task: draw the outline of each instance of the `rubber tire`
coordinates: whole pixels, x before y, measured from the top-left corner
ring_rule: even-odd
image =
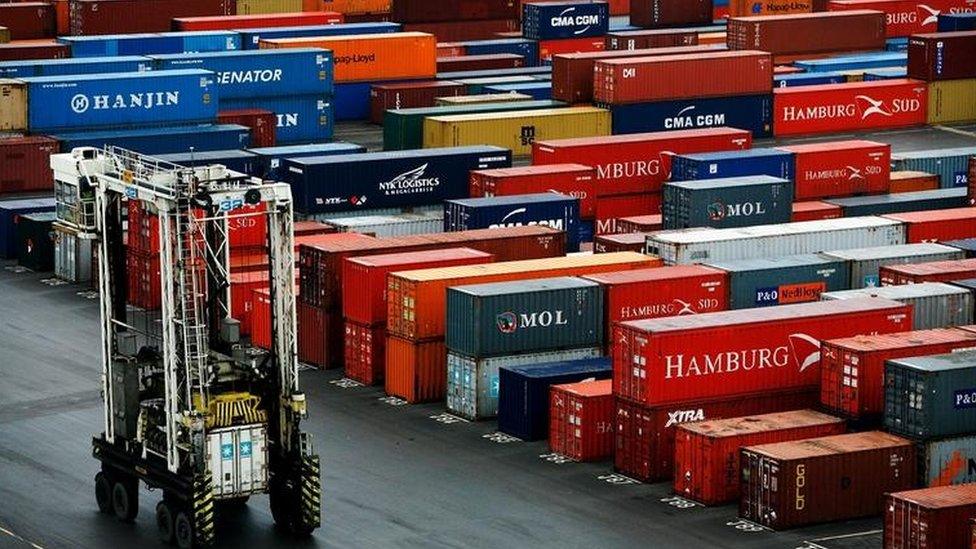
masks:
[[[112,507],[117,518],[124,522],[133,522],[138,513],[138,482],[121,480],[114,483],[112,490]]]
[[[99,512],[106,514],[113,514],[112,497],[112,483],[104,472],[98,472],[95,476],[94,480],[95,484],[95,497]]]
[[[155,516],[158,535],[161,542],[165,544],[169,544],[173,542],[175,538],[175,523],[173,514],[173,510],[169,504],[164,500],[159,502],[156,507]]]
[[[181,510],[176,513],[174,523],[174,529],[175,541],[178,547],[182,549],[190,549],[194,547],[195,535],[192,519],[186,510]]]

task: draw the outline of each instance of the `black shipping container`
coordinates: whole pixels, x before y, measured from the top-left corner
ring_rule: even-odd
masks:
[[[17,224],[22,215],[44,212],[53,212],[55,208],[55,197],[44,197],[46,198],[12,199],[0,201],[0,259],[13,259],[17,257],[19,247],[17,229]]]
[[[790,223],[792,214],[793,185],[790,181],[765,175],[689,181],[667,182],[663,187],[662,220],[664,230],[698,227],[729,228],[771,224]]]
[[[958,208],[967,206],[967,188],[951,188],[925,191],[842,198],[828,198],[821,201],[843,208],[843,217],[850,217],[880,215],[908,212]]]
[[[976,351],[962,351],[943,355],[904,358],[888,361],[885,366],[885,428],[890,432],[921,441],[960,435],[971,434],[976,426]]]
[[[17,222],[17,254],[18,264],[35,272],[42,272],[53,271],[55,251],[54,246],[53,223],[56,218],[56,214],[52,212],[43,212],[20,216]]]

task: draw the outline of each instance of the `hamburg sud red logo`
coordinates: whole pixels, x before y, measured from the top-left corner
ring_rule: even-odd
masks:
[[[797,366],[800,373],[804,372],[811,366],[820,362],[820,340],[808,334],[802,333],[795,333],[787,336],[785,344],[776,347],[730,350],[712,354],[681,354],[665,356],[665,379],[675,379],[705,376],[716,374],[785,367],[791,364]]]
[[[777,135],[795,134],[877,127],[893,127],[924,124],[927,99],[926,87],[909,84],[891,85],[842,87],[831,85],[832,89],[804,90],[800,87],[778,90],[775,97],[777,115],[774,128]]]

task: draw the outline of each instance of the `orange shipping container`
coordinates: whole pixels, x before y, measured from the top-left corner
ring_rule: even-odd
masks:
[[[264,49],[297,48],[317,47],[333,50],[336,82],[367,81],[418,78],[433,78],[436,74],[437,41],[434,35],[416,32],[402,32],[389,34],[372,34],[320,37],[289,38],[260,40],[260,47]]]
[[[889,192],[893,193],[916,192],[940,189],[940,179],[938,175],[924,172],[910,171],[893,171],[890,175],[890,181]]]
[[[448,287],[463,285],[567,276],[574,276],[661,266],[663,262],[659,258],[632,252],[623,252],[584,256],[577,256],[433,269],[391,273],[388,278],[388,330],[390,334],[416,341],[445,337],[446,296]]]
[[[389,335],[386,343],[385,392],[389,395],[401,398],[411,403],[425,402],[443,400],[446,393],[446,361],[447,353],[444,340],[440,339],[418,343]]]

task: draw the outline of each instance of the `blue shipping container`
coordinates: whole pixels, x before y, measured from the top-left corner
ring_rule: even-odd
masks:
[[[820,72],[818,73],[801,73],[778,75],[774,75],[774,86],[782,88],[787,87],[845,83],[848,77],[844,74],[832,72]]]
[[[466,55],[511,54],[522,55],[526,66],[534,66],[538,64],[539,57],[538,42],[522,38],[512,38],[510,39],[501,39],[466,41],[461,43],[466,49]]]
[[[899,37],[897,38],[891,38],[886,41],[885,50],[891,52],[907,52],[908,46],[908,37]]]
[[[369,118],[371,110],[370,98],[372,85],[381,83],[379,82],[344,82],[335,84],[333,98],[336,121],[364,120]]]
[[[503,367],[499,369],[498,420],[498,430],[528,442],[548,438],[549,429],[550,389],[552,385],[578,382],[588,378],[601,379],[610,379],[612,372],[611,359],[606,357],[596,358],[519,367]]]
[[[888,214],[918,211],[926,211],[966,207],[968,203],[967,195],[968,189],[961,188],[953,188],[914,192],[840,198],[826,198],[821,201],[841,207],[844,217],[851,217]]]
[[[229,124],[227,125],[187,126],[164,128],[144,128],[132,130],[118,130],[66,133],[51,136],[61,142],[62,151],[68,152],[77,147],[92,147],[101,148],[108,145],[113,145],[149,155],[188,152],[191,148],[196,151],[243,149],[250,145],[250,130],[244,126]]]
[[[328,95],[307,95],[264,98],[221,100],[220,105],[221,110],[255,109],[269,110],[277,116],[276,143],[283,145],[328,141],[332,139],[334,128],[334,115],[332,101]]]
[[[944,13],[940,13],[938,17],[938,32],[946,32],[967,31],[976,30],[976,13],[956,13],[952,14]]]
[[[18,241],[16,237],[16,225],[19,216],[35,213],[55,212],[55,197],[46,197],[44,198],[18,199],[8,199],[0,201],[0,258],[5,259],[16,258]]]
[[[752,131],[754,138],[772,137],[773,99],[771,95],[757,95],[719,98],[691,99],[673,101],[605,106],[612,112],[612,134],[627,134],[682,129],[693,129],[726,126]]]
[[[178,165],[191,167],[218,164],[223,165],[231,170],[251,176],[259,176],[259,165],[257,155],[241,150],[221,150],[219,151],[208,151],[167,154],[156,156],[159,158]]]
[[[199,70],[153,71],[138,73],[116,73],[25,78],[28,89],[28,129],[34,133],[82,129],[209,122],[215,119],[217,112],[217,96],[211,72]]]
[[[388,22],[376,22],[374,23],[356,23],[310,26],[278,27],[243,29],[237,31],[240,36],[243,49],[259,49],[260,40],[266,39],[310,37],[368,34],[382,34],[400,32],[401,24]]]
[[[20,78],[44,76],[77,75],[107,73],[138,72],[152,70],[152,63],[148,58],[140,56],[124,56],[122,57],[104,57],[76,59],[72,58],[14,61],[0,62],[0,77],[9,78]]]
[[[675,181],[682,181],[764,175],[790,180],[794,178],[794,153],[768,148],[759,148],[746,150],[682,155],[675,155],[672,159],[672,170],[670,180]]]
[[[729,309],[743,309],[817,301],[824,292],[850,289],[850,266],[847,261],[814,254],[797,255],[706,263],[706,265],[728,272]]]
[[[201,69],[214,71],[221,101],[229,99],[296,95],[333,94],[333,57],[331,51],[314,48],[297,49],[277,49],[224,52],[214,52],[199,54],[175,54],[151,56],[157,69],[163,70],[184,69]]]
[[[477,146],[473,147],[458,147],[290,159],[284,160],[284,168],[287,172],[286,178],[292,187],[296,211],[308,214],[409,207],[439,204],[445,200],[469,197],[468,183],[470,170],[511,167],[511,151],[495,146]]]
[[[809,72],[829,72],[907,66],[907,53],[899,52],[885,52],[873,54],[841,56],[823,59],[794,61],[793,66],[803,69]]]
[[[70,45],[72,57],[94,57],[138,55],[237,50],[241,49],[241,39],[238,33],[229,31],[203,31],[192,32],[128,34],[91,36],[71,36],[59,37],[59,42]]]
[[[486,229],[535,225],[549,226],[567,232],[567,251],[574,252],[579,251],[580,236],[579,199],[555,193],[536,194],[516,195],[496,197],[449,200],[444,202],[444,231],[450,232],[479,229]]]
[[[517,83],[486,86],[483,89],[483,93],[491,94],[508,93],[517,93],[531,96],[533,100],[545,100],[552,99],[552,83],[540,81],[538,82]]]
[[[257,157],[259,171],[258,176],[269,180],[282,180],[285,176],[280,170],[282,160],[286,158],[303,158],[308,157],[363,153],[367,152],[367,148],[353,143],[339,142],[334,143],[303,145],[282,146],[247,149]]]
[[[479,78],[493,78],[509,76],[529,76],[543,74],[551,74],[553,67],[540,65],[541,66],[529,66],[500,69],[465,71],[459,71],[439,73],[435,76],[439,80],[461,80]]]
[[[939,175],[941,188],[964,187],[968,186],[968,159],[976,154],[976,147],[961,147],[957,148],[904,152],[892,155],[892,164],[893,170],[904,171],[922,171]]]
[[[907,78],[907,67],[890,67],[888,68],[874,69],[865,71],[863,77],[864,81],[873,81],[893,79],[900,79]]]
[[[606,35],[609,29],[609,4],[605,2],[570,1],[564,2],[530,3],[523,5],[522,31],[525,38],[536,40],[546,40],[576,38],[597,37]]]

